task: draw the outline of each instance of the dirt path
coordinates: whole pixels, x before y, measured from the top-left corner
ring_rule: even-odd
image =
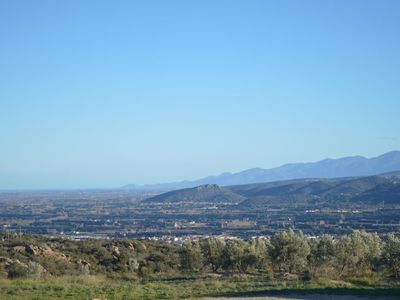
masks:
[[[373,296],[367,297],[369,296],[339,295],[331,295],[313,294],[310,295],[296,295],[274,296],[248,297],[231,297],[209,298],[204,298],[201,300],[379,300],[394,300],[400,298],[388,296]]]

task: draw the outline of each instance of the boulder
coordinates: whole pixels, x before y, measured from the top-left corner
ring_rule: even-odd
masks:
[[[26,249],[25,251],[26,247],[22,246],[16,246],[12,248],[14,249],[13,250],[16,252],[21,253],[25,253]]]
[[[44,246],[39,248],[40,254],[45,257],[54,258],[55,260],[68,261],[69,261],[69,259],[64,253],[52,250],[48,245],[46,245]]]
[[[39,253],[39,247],[34,245],[29,245],[25,247],[25,251],[27,254],[34,255],[38,255]]]
[[[117,257],[121,255],[120,251],[118,247],[113,245],[111,250],[113,255],[117,256]]]

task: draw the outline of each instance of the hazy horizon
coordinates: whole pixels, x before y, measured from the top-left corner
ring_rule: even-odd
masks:
[[[43,1],[5,1],[0,4],[0,142],[0,189],[113,188],[132,183],[143,184],[196,179],[225,172],[236,172],[255,167],[272,168],[287,163],[319,161],[323,159],[359,155],[371,158],[400,148],[400,98],[400,42],[398,38],[400,2],[363,0],[343,1],[282,1],[120,1],[113,3],[106,1],[71,1],[65,2]]]
[[[281,167],[287,164],[317,163],[318,162],[329,159],[335,160],[336,159],[352,157],[360,156],[369,159],[377,157],[381,155],[393,152],[397,152],[400,150],[392,150],[392,151],[369,157],[364,156],[360,155],[351,155],[343,157],[337,157],[333,158],[331,157],[327,157],[318,160],[310,161],[287,162],[276,166],[266,167],[255,166],[250,168],[238,170],[230,171],[222,171],[218,173],[212,174],[205,174],[201,177],[191,178],[179,178],[172,180],[168,181],[156,182],[147,182],[141,183],[131,182],[123,183],[118,186],[86,186],[78,187],[74,186],[68,187],[40,187],[28,188],[24,187],[14,188],[0,188],[0,191],[16,191],[20,190],[22,191],[27,190],[25,191],[33,190],[31,191],[61,190],[92,190],[90,189],[96,190],[119,189],[125,186],[132,185],[136,185],[141,186],[173,183],[175,182],[177,183],[185,181],[193,181],[201,179],[210,176],[217,176],[229,173],[230,174],[234,174],[243,171],[245,171],[257,168],[266,169],[272,169]]]

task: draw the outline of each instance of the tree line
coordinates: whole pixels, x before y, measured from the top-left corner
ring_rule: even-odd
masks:
[[[24,277],[58,276],[66,274],[105,274],[109,276],[129,276],[139,278],[146,278],[164,275],[217,273],[226,274],[264,274],[271,278],[275,276],[291,276],[305,280],[319,277],[338,278],[350,276],[355,277],[365,277],[381,274],[400,279],[400,238],[397,234],[379,235],[362,231],[355,231],[351,234],[337,239],[327,235],[316,238],[305,237],[301,231],[289,230],[278,234],[269,239],[261,238],[246,240],[235,238],[216,237],[184,242],[180,245],[159,241],[129,239],[74,241],[66,239],[50,240],[44,237],[26,236],[16,236],[8,240],[3,236],[0,242],[0,273],[9,278]]]
[[[317,276],[330,276],[334,277],[349,276],[367,276],[374,272],[386,272],[396,278],[400,278],[400,238],[392,233],[381,238],[378,234],[361,231],[355,231],[351,234],[336,240],[327,235],[317,238],[309,238],[303,235],[301,231],[290,230],[278,234],[270,239],[255,239],[247,241],[238,239],[226,240],[219,238],[206,239],[195,242],[187,242],[183,244],[181,251],[182,269],[189,271],[211,270],[215,272],[231,272],[235,273],[258,272],[269,272],[273,277],[273,273],[288,273],[301,275],[305,278],[311,278]]]

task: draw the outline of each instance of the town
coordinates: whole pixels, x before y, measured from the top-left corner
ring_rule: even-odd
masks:
[[[121,189],[117,190],[53,191],[18,191],[0,192],[0,228],[3,233],[11,232],[35,234],[50,236],[65,236],[73,239],[108,238],[162,238],[175,241],[198,236],[229,236],[247,238],[258,236],[270,236],[291,228],[302,231],[306,235],[311,237],[326,234],[337,236],[348,234],[355,230],[362,230],[379,233],[397,232],[400,227],[400,207],[359,207],[355,208],[343,207],[318,207],[312,206],[275,208],[270,206],[264,209],[246,209],[234,205],[217,203],[206,203],[202,205],[160,204],[148,203],[143,200],[154,195],[148,193]]]

